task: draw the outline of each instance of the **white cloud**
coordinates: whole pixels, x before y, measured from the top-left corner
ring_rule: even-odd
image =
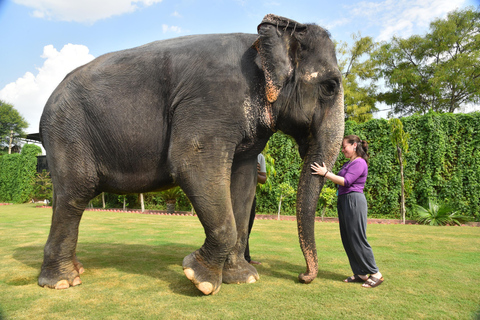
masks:
[[[162,1],[163,0],[14,0],[15,3],[29,7],[33,9],[32,16],[40,18],[67,21],[93,23],[98,20],[105,19],[117,15],[134,12],[142,7],[147,7]]]
[[[51,45],[45,46],[41,57],[46,59],[42,67],[37,68],[37,74],[30,72],[26,72],[24,76],[9,84],[0,90],[0,99],[13,105],[26,120],[30,125],[26,132],[31,133],[38,132],[38,126],[43,109],[46,102],[53,91],[68,73],[77,67],[86,63],[94,59],[86,46],[80,45],[66,44],[59,52]]]
[[[182,15],[176,11],[172,13],[172,16],[179,18],[182,18]]]
[[[321,20],[319,23],[319,25],[329,30],[339,27],[347,25],[352,22],[350,18],[341,18],[339,19],[332,21],[334,22],[329,22],[325,20]]]
[[[162,27],[163,33],[171,32],[176,33],[182,33],[183,30],[180,27],[176,26],[169,26],[165,24],[163,24]]]
[[[469,103],[459,108],[459,110],[457,110],[453,113],[465,113],[476,112],[480,111],[480,104],[477,104]]]
[[[434,19],[446,17],[447,13],[463,6],[468,0],[387,0],[380,2],[363,1],[351,6],[346,7],[354,16],[363,20],[367,24],[381,30],[376,40],[381,41],[390,40],[392,36],[407,37],[413,34],[418,34],[418,29],[423,32],[427,30],[429,25]]]

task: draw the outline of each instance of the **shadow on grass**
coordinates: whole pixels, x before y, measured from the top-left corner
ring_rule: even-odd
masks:
[[[89,278],[95,277],[95,271],[114,268],[123,273],[148,276],[166,282],[171,291],[177,294],[188,296],[203,296],[183,274],[182,265],[183,258],[198,248],[193,246],[175,243],[167,243],[153,246],[148,245],[113,243],[79,243],[77,250],[77,256],[84,266],[87,273],[83,275],[82,279],[87,286]],[[257,267],[260,276],[268,276],[283,279],[289,279],[293,282],[298,282],[297,273],[305,271],[305,266],[300,264],[293,264],[281,260],[265,259],[262,266]],[[26,246],[15,249],[13,257],[18,261],[40,271],[43,257],[43,246]],[[14,286],[18,286],[36,283],[37,279],[31,276],[12,279],[6,284]],[[319,277],[335,280],[341,279],[345,276],[320,270]]]
[[[190,296],[199,296],[201,294],[183,274],[182,267],[182,262],[184,257],[197,249],[193,246],[171,243],[153,246],[149,245],[137,245],[118,243],[79,243],[77,249],[77,257],[84,266],[87,274],[83,274],[82,279],[87,286],[88,284],[88,277],[92,277],[96,270],[101,270],[109,268],[114,268],[123,273],[149,276],[159,280],[164,281],[169,284],[169,288],[175,293]],[[27,246],[16,249],[13,256],[16,260],[30,267],[40,270],[43,259],[43,246]],[[24,285],[32,282],[32,279],[24,278],[13,282],[9,282],[10,285]]]
[[[289,263],[282,260],[267,260],[262,261],[262,265],[256,267],[258,272],[259,272],[260,276],[268,276],[275,277],[281,279],[291,279],[292,282],[299,282],[298,277],[299,273],[306,272],[306,265],[296,264]],[[346,279],[344,278],[348,277],[343,274],[336,273],[325,270],[319,270],[318,273],[317,278],[328,279],[336,281]]]

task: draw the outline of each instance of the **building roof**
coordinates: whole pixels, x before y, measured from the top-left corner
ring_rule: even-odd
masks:
[[[41,140],[40,133],[33,133],[31,134],[27,134],[26,138],[27,140],[31,140],[39,142],[43,142]]]

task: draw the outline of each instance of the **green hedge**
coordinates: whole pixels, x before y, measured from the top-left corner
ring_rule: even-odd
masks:
[[[430,198],[449,202],[462,214],[474,217],[478,222],[480,218],[480,112],[466,114],[445,114],[431,113],[424,115],[401,118],[405,132],[410,134],[409,151],[405,156],[407,163],[404,169],[406,189],[406,200],[407,218],[414,217],[414,204],[426,206]],[[375,119],[361,124],[350,121],[346,122],[345,135],[356,134],[369,143],[369,176],[365,188],[365,192],[369,206],[369,217],[379,217],[400,218],[400,178],[399,167],[390,138],[390,127],[386,119]],[[269,153],[275,161],[276,176],[268,176],[272,185],[271,190],[257,191],[257,213],[277,213],[280,194],[283,194],[281,214],[295,214],[295,195],[291,190],[296,190],[302,164],[293,139],[281,133],[276,133],[269,141]],[[0,157],[0,202],[28,202],[33,189],[32,183],[36,169],[36,156],[40,150],[39,146],[27,145],[22,148],[22,154],[5,155]],[[336,216],[335,201],[331,201],[334,185],[330,181],[326,185],[328,192],[323,193],[324,201],[319,202],[318,213],[323,212],[322,203],[326,208],[326,216]],[[337,172],[346,160],[341,151],[333,172]],[[188,201],[184,199],[180,206],[188,208]],[[135,203],[137,199],[131,198],[131,204]]]
[[[405,169],[406,199],[407,218],[413,218],[415,203],[426,207],[429,197],[449,202],[461,213],[480,219],[480,112],[466,114],[444,114],[432,113],[402,118],[405,132],[410,134],[409,151],[405,156],[407,163]],[[375,119],[361,124],[349,121],[346,124],[345,135],[356,134],[369,143],[369,152],[371,157],[369,163],[369,176],[365,188],[365,192],[369,206],[369,216],[374,217],[400,218],[400,170],[390,138],[390,127],[386,119]],[[296,189],[300,172],[301,162],[292,139],[280,133],[276,133],[269,142],[269,150],[275,161],[277,176],[270,177],[273,187],[271,192],[257,192],[257,212],[273,213],[278,210],[279,187],[281,183],[288,182]],[[295,214],[295,198],[282,203],[282,213]],[[340,151],[334,170],[336,173],[346,160]],[[334,205],[327,208],[327,215],[336,215],[336,210]],[[327,187],[334,188],[333,183],[327,182]]]
[[[41,147],[31,144],[27,144],[22,149],[21,154],[8,154],[0,157],[0,202],[6,202],[21,203],[28,202],[32,193],[34,190],[34,184],[37,162],[37,155],[41,153]]]

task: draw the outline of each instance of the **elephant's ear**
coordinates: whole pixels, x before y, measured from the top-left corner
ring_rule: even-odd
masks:
[[[270,14],[265,16],[258,28],[259,37],[253,45],[259,53],[261,61],[261,67],[264,71],[266,83],[266,94],[267,100],[271,103],[276,101],[283,85],[288,77],[291,76],[296,62],[296,56],[295,52],[298,48],[298,44],[294,33],[305,31],[306,26],[289,19]]]

